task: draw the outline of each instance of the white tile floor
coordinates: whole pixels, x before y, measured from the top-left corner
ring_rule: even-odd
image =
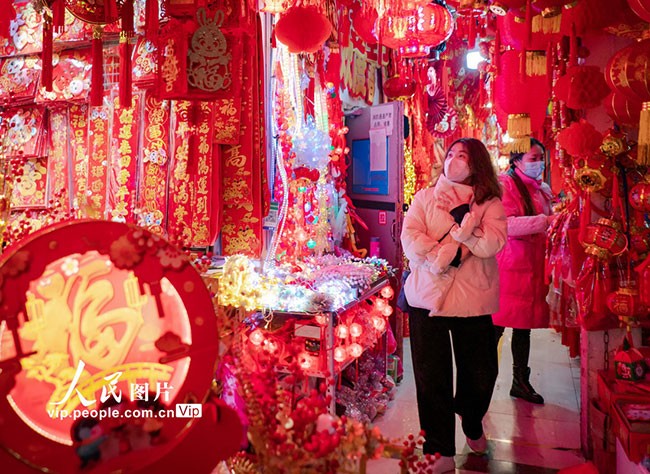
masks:
[[[579,360],[569,358],[567,349],[561,345],[560,336],[552,330],[533,330],[532,336],[530,364],[531,368],[531,384],[545,398],[546,404],[539,406],[509,397],[512,373],[512,359],[510,349],[511,330],[506,330],[500,362],[500,371],[491,405],[484,422],[490,451],[484,456],[471,455],[458,421],[456,431],[456,443],[458,452],[456,457],[457,473],[497,473],[546,474],[584,462],[580,449],[579,403],[580,371]],[[409,341],[405,338],[404,351],[404,379],[398,387],[395,398],[385,415],[375,421],[384,435],[391,437],[402,437],[419,432],[415,390],[410,353]],[[398,460],[381,460],[368,462],[368,474],[399,474]]]

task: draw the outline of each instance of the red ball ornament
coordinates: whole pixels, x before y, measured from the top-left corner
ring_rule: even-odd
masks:
[[[378,17],[377,11],[374,7],[368,10],[364,9],[360,4],[357,4],[352,11],[351,18],[352,27],[362,40],[369,45],[373,45],[377,43],[376,24]]]
[[[289,9],[286,13],[281,16],[276,25],[275,32],[277,40],[285,44],[291,53],[307,52],[312,53],[320,50],[324,43],[330,35],[332,30],[332,26],[328,19],[315,6],[297,6]]]
[[[641,304],[638,290],[633,288],[620,288],[609,294],[606,299],[609,310],[620,319],[628,319],[638,316],[638,314]]]
[[[416,82],[412,77],[397,75],[389,78],[384,82],[383,87],[384,95],[391,100],[406,100],[414,95],[416,88]]]
[[[598,107],[610,91],[600,69],[596,66],[574,66],[568,68],[566,74],[557,81],[555,90],[558,98],[566,103],[567,107],[576,110]]]
[[[593,125],[583,119],[578,122],[575,122],[558,133],[557,140],[561,147],[572,156],[577,157],[586,157],[597,153],[603,140],[602,134],[595,129]]]
[[[598,258],[605,259],[622,254],[627,248],[628,243],[627,238],[623,232],[621,225],[617,222],[610,219],[601,218],[596,222],[589,225],[582,243],[585,247],[585,252]]]
[[[631,206],[635,209],[641,212],[650,212],[650,182],[641,182],[632,187],[629,193],[629,201]]]

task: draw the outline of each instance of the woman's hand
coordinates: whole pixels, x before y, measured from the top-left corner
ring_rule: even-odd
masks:
[[[431,253],[427,256],[429,271],[435,274],[439,274],[445,271],[456,256],[459,246],[457,243],[453,242],[442,245],[435,254]]]
[[[478,219],[473,212],[468,212],[464,217],[459,227],[454,227],[450,232],[450,234],[456,241],[461,243],[464,242],[471,237],[472,233],[479,223]]]

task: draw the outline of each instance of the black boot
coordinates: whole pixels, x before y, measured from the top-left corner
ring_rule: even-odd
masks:
[[[535,404],[544,404],[544,398],[536,392],[529,382],[530,368],[528,367],[523,367],[513,366],[513,380],[510,392],[510,396],[522,399]]]

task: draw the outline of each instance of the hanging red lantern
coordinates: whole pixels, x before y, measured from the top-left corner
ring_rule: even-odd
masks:
[[[607,297],[607,305],[610,311],[623,321],[627,321],[638,316],[642,306],[640,301],[638,288],[619,288],[615,291],[610,293]]]
[[[626,235],[623,233],[621,224],[611,219],[601,218],[596,222],[589,225],[582,241],[586,253],[601,259],[605,259],[622,254],[627,248],[628,243]]]
[[[550,90],[544,70],[539,70],[531,67],[530,74],[520,72],[521,54],[527,54],[526,58],[531,57],[531,63],[535,62],[536,53],[531,52],[525,53],[509,50],[502,54],[500,60],[500,72],[494,82],[494,95],[495,109],[499,123],[503,129],[507,129],[508,114],[528,114],[530,118],[531,131],[535,132],[541,128],[546,116]],[[545,64],[544,54],[539,56]]]
[[[628,46],[618,51],[610,60],[607,66],[605,76],[608,84],[612,90],[619,92],[632,99],[643,101],[650,101],[650,39],[648,39]]]
[[[627,2],[632,11],[640,18],[646,22],[650,22],[650,1],[646,0],[627,0]]]
[[[593,125],[583,119],[577,122],[574,122],[568,127],[559,132],[557,136],[557,140],[561,147],[570,155],[574,157],[586,157],[597,153],[600,147],[603,138],[601,133],[597,131]]]
[[[501,16],[505,16],[509,10],[519,9],[525,7],[526,0],[492,0],[489,7],[490,11],[496,15]]]
[[[545,20],[539,15],[532,18],[531,32],[530,37],[530,44],[526,46],[526,37],[528,34],[528,28],[523,17],[519,16],[518,11],[510,11],[505,16],[497,18],[497,26],[499,30],[501,43],[506,46],[510,46],[515,49],[520,50],[534,50],[545,51],[549,43],[557,40],[560,36],[557,28],[546,29],[543,22],[550,20]],[[537,27],[539,21],[542,26]]]
[[[405,100],[413,96],[415,92],[417,84],[412,77],[399,75],[396,75],[389,78],[384,82],[383,87],[384,95],[391,100]]]
[[[564,10],[561,19],[561,31],[563,35],[570,36],[573,28],[577,36],[583,36],[587,33],[597,31],[615,23],[619,22],[624,18],[627,9],[625,4],[626,0],[581,0],[572,7]]]
[[[291,53],[307,52],[311,53],[320,50],[324,43],[330,35],[332,30],[332,26],[327,17],[320,12],[315,6],[297,6],[289,9],[286,13],[281,16],[276,25],[275,29],[275,33],[277,40],[285,44]]]
[[[650,212],[650,182],[641,182],[632,187],[629,193],[629,201],[631,206],[635,209],[641,212],[645,213]]]
[[[619,125],[638,125],[640,117],[642,102],[636,99],[632,99],[625,95],[619,92],[612,92],[604,99],[603,104],[608,115]]]
[[[367,9],[362,8],[362,6],[357,4],[353,8],[351,16],[351,20],[352,26],[355,31],[364,42],[369,45],[373,45],[377,43],[377,37],[375,29],[378,17],[377,10],[373,8]]]
[[[567,107],[575,110],[593,108],[599,106],[604,98],[608,95],[609,89],[601,71],[597,66],[572,66],[567,69],[566,74],[556,81],[555,91],[558,98],[566,103]]]

